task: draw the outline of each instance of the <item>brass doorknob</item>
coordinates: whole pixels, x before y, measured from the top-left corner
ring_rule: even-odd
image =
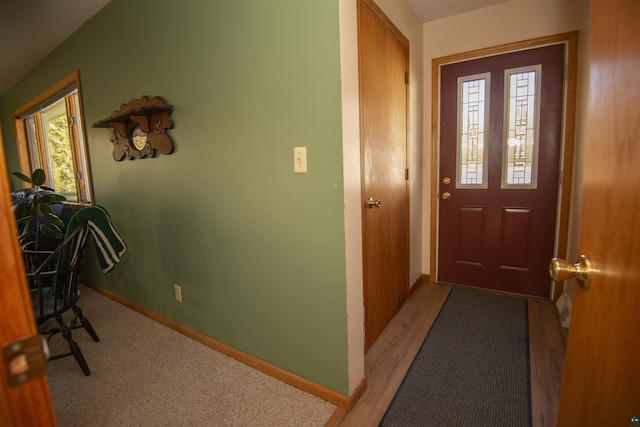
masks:
[[[370,209],[371,209],[374,207],[380,207],[381,205],[381,201],[380,199],[374,200],[373,197],[370,197],[366,202],[367,207]]]
[[[590,283],[590,274],[593,270],[592,262],[587,255],[581,255],[576,264],[569,264],[567,261],[555,258],[552,259],[549,265],[549,271],[551,278],[555,281],[563,281],[568,279],[574,277],[580,286],[584,288],[588,288]]]
[[[451,198],[451,194],[448,192],[444,192],[441,197],[442,197],[443,200],[449,200]]]

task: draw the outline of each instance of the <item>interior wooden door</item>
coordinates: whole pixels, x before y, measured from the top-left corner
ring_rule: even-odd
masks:
[[[3,348],[9,343],[26,336],[37,334],[19,249],[15,221],[11,212],[8,179],[0,128],[0,275],[3,279],[0,285],[0,312],[2,316],[0,323],[0,344]],[[56,420],[50,396],[46,377],[37,378],[14,387],[9,387],[4,362],[0,369],[0,426],[56,426]]]
[[[636,0],[591,0],[589,95],[579,246],[580,253],[591,257],[593,264],[590,287],[586,289],[574,285],[573,306],[559,410],[558,426],[629,426],[633,417],[640,417],[640,340],[638,336],[640,297],[640,164],[640,46],[640,3]]]
[[[565,43],[536,48],[444,65],[441,69],[439,175],[438,281],[535,296],[550,298],[551,284],[547,270],[548,262],[554,251],[562,139]]]
[[[365,332],[365,348],[368,349],[397,312],[408,296],[409,248],[407,159],[408,89],[407,77],[409,44],[407,39],[399,32],[374,3],[368,0],[360,0],[358,4],[360,101],[361,121],[361,146],[363,194],[363,249]]]

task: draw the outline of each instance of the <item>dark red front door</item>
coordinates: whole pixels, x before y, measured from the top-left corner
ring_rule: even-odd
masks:
[[[565,45],[549,46],[446,65],[441,70],[438,272],[438,281],[549,298],[551,282],[547,270],[549,259],[553,257],[559,178],[563,109],[564,60]]]

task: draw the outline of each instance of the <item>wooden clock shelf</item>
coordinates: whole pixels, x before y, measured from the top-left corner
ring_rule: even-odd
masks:
[[[150,157],[154,157],[156,151],[162,154],[170,154],[173,150],[173,144],[165,130],[172,128],[173,124],[170,117],[172,107],[159,97],[153,97],[150,101],[145,95],[138,99],[133,99],[125,104],[121,104],[119,111],[115,111],[108,117],[93,123],[93,128],[110,128],[109,137],[114,146],[113,157],[117,162],[125,158],[132,159]]]

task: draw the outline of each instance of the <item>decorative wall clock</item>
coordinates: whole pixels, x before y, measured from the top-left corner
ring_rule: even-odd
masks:
[[[172,112],[172,106],[168,104],[160,97],[153,97],[150,101],[145,95],[138,99],[133,99],[125,104],[121,104],[119,111],[114,111],[110,116],[95,123],[92,127],[99,128],[109,128],[109,138],[113,146],[113,159],[119,161],[125,158],[129,159],[152,158],[156,152],[163,154],[170,154],[173,150],[173,144],[165,130],[174,127],[169,114]]]

